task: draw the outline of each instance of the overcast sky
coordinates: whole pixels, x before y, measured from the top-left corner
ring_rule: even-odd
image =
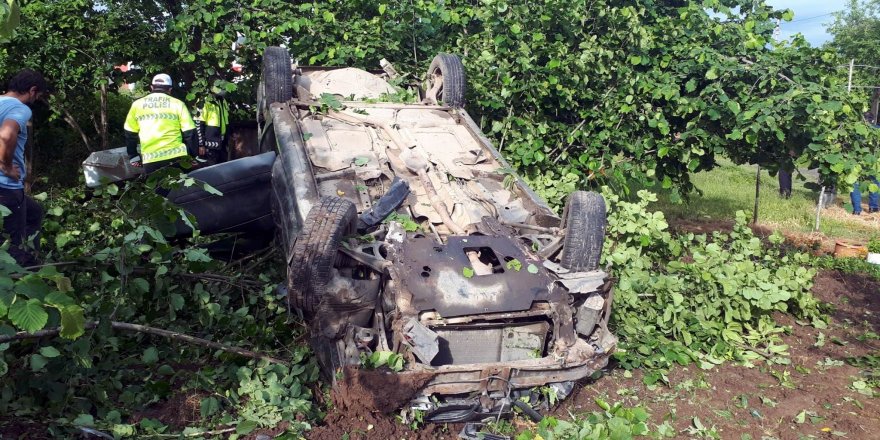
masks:
[[[831,13],[845,9],[846,0],[767,0],[767,3],[778,9],[791,9],[795,15],[791,22],[782,22],[780,38],[785,39],[796,33],[801,33],[814,46],[819,46],[832,38],[824,28],[834,20]]]

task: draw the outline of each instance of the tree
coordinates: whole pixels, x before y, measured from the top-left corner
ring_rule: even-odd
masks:
[[[357,0],[341,2],[290,2],[278,0],[192,0],[183,2],[58,0],[29,2],[24,13],[28,21],[16,46],[39,55],[33,59],[52,65],[65,93],[62,107],[72,117],[90,113],[66,108],[81,100],[71,98],[95,93],[113,73],[112,64],[132,61],[141,66],[135,76],[166,71],[179,80],[183,97],[192,104],[216,84],[235,92],[233,101],[252,103],[262,50],[268,45],[285,44],[300,64],[349,65],[374,69],[386,57],[417,79],[433,55],[442,50],[463,55],[472,91],[468,107],[514,165],[553,200],[577,187],[640,180],[689,191],[689,173],[714,167],[716,155],[724,155],[740,163],[755,163],[771,169],[794,161],[851,182],[868,168],[877,167],[876,134],[866,129],[861,117],[866,103],[845,93],[844,78],[835,68],[841,63],[835,52],[809,47],[800,36],[787,43],[771,40],[776,20],[793,18],[790,11],[775,11],[760,0],[706,0],[702,3],[645,0],[574,2],[563,0],[470,2],[463,0],[380,3]],[[233,59],[244,65],[244,74],[236,78],[229,68]],[[85,42],[71,48],[69,41]]]
[[[83,0],[62,0],[58,1],[30,1],[22,7],[23,20],[14,37],[14,44],[7,47],[5,55],[0,61],[0,70],[6,78],[22,67],[32,67],[43,72],[52,84],[54,90],[51,100],[51,107],[80,137],[89,150],[107,148],[109,143],[107,96],[115,65],[122,64],[138,54],[150,53],[142,48],[142,42],[148,40],[150,28],[130,20],[124,9],[101,9],[96,2]],[[92,139],[93,132],[100,140],[97,149]]]
[[[878,37],[880,33],[880,1],[876,0],[849,0],[845,9],[834,14],[834,22],[827,28],[833,39],[827,44],[839,53],[846,60],[855,59],[858,64],[876,66],[880,66],[880,41]],[[874,70],[860,70],[861,74],[872,83],[877,83],[878,76]]]
[[[12,35],[15,28],[18,25],[20,17],[20,12],[17,0],[5,0],[0,3],[0,42],[7,42]]]

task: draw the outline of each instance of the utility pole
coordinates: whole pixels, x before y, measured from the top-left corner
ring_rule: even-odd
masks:
[[[852,86],[852,79],[854,67],[854,59],[851,59],[850,66],[849,64],[848,83],[848,93],[851,92]]]

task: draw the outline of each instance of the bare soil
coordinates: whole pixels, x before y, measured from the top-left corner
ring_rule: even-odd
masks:
[[[332,391],[333,406],[320,426],[308,433],[308,439],[325,440],[337,440],[347,435],[350,440],[366,439],[442,438],[444,427],[439,425],[429,425],[416,432],[396,420],[394,412],[409,401],[431,378],[431,374],[400,374],[379,370],[372,371],[346,368],[344,374]]]
[[[826,271],[816,277],[813,292],[819,299],[833,305],[832,321],[826,330],[797,324],[789,316],[779,315],[776,321],[791,326],[791,332],[783,337],[790,350],[791,365],[770,365],[760,361],[751,368],[730,364],[704,371],[694,366],[674,369],[669,375],[669,386],[645,387],[639,370],[630,375],[618,370],[611,371],[607,376],[581,387],[554,413],[559,416],[596,410],[595,397],[648,407],[654,424],[668,419],[683,436],[697,417],[706,428],[715,427],[722,438],[741,438],[746,433],[753,439],[769,438],[786,439],[846,437],[851,438],[874,438],[880,430],[880,400],[856,392],[850,385],[860,377],[860,370],[843,362],[846,358],[878,353],[880,342],[866,334],[880,332],[880,282],[863,276]],[[805,411],[804,421],[798,423],[797,416]]]
[[[131,423],[137,423],[144,419],[155,419],[173,428],[182,429],[188,426],[197,426],[201,419],[200,404],[202,399],[207,395],[203,393],[191,392],[189,393],[173,394],[168,400],[155,404],[133,415],[131,419]]]

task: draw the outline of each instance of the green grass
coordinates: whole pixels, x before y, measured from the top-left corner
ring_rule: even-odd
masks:
[[[664,212],[670,220],[692,220],[697,221],[734,220],[736,211],[742,210],[747,212],[750,219],[754,208],[756,167],[752,166],[740,166],[722,159],[718,167],[710,171],[697,173],[692,176],[693,183],[699,191],[691,194],[688,199],[680,203],[672,203],[668,193],[661,193],[654,207]],[[771,177],[766,171],[762,171],[758,223],[771,229],[800,234],[810,234],[814,230],[818,192],[803,187],[810,180],[801,180],[795,174],[791,199],[780,198],[778,181],[775,176]],[[837,192],[837,206],[822,211],[820,221],[820,232],[830,238],[840,238],[867,242],[870,238],[880,236],[880,215],[856,217],[850,214],[849,192]]]

